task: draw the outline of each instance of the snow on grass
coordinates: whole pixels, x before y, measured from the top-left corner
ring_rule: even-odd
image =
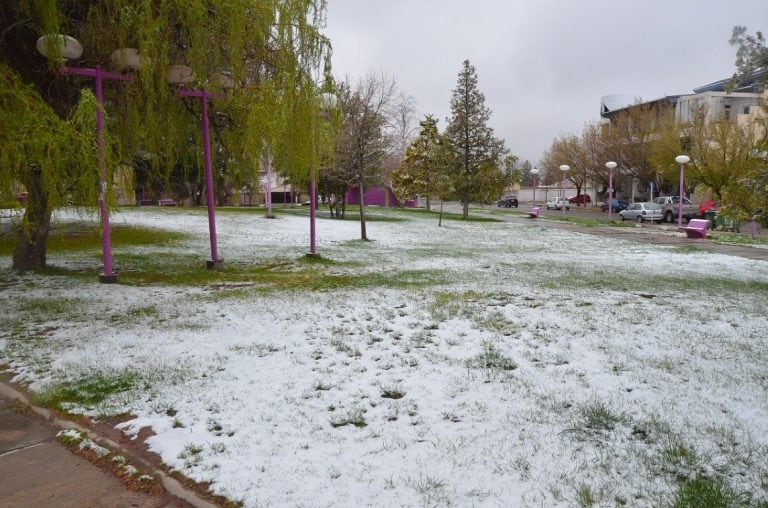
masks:
[[[307,263],[308,219],[284,213],[272,221],[252,212],[222,211],[218,213],[219,249],[229,271],[204,283],[101,285],[91,277],[15,275],[5,259],[0,262],[5,313],[0,341],[0,359],[41,395],[79,394],[69,409],[95,416],[128,412],[133,416],[120,427],[131,434],[148,425],[155,433],[147,443],[170,467],[247,506],[278,505],[328,506],[389,505],[572,505],[583,504],[653,506],[669,503],[684,478],[722,479],[737,492],[766,500],[768,479],[767,336],[768,263],[566,232],[535,224],[445,222],[439,229],[434,218],[394,211],[373,213],[397,219],[367,224],[372,242],[358,242],[359,226],[355,221],[318,221],[318,244],[324,263]],[[132,254],[154,254],[167,271],[183,271],[191,261],[201,268],[209,255],[206,214],[195,210],[139,209],[123,211],[112,219],[116,225],[180,230],[190,238],[167,246],[114,247],[116,264],[125,274],[148,269]],[[98,263],[99,252],[51,253],[49,264],[72,270]]]

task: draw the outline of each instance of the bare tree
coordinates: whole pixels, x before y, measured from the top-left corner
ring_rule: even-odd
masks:
[[[416,115],[416,102],[413,96],[402,93],[399,93],[393,102],[391,110],[391,119],[393,133],[395,140],[393,153],[400,156],[400,160],[404,157],[407,149],[416,136],[419,126]]]
[[[348,82],[341,85],[341,105],[343,113],[342,131],[338,139],[336,162],[336,173],[338,178],[356,186],[359,194],[360,208],[361,240],[368,240],[366,229],[364,197],[366,187],[374,183],[381,181],[387,157],[392,152],[396,139],[392,112],[397,96],[397,90],[394,78],[380,74],[370,73],[356,84],[354,90]]]
[[[553,141],[551,146],[544,154],[541,161],[541,166],[544,173],[542,181],[547,184],[556,184],[567,178],[577,187],[577,194],[579,194],[586,181],[586,175],[589,168],[589,162],[586,156],[582,139],[573,134],[559,136]],[[570,169],[565,175],[558,168],[564,164],[568,165]]]

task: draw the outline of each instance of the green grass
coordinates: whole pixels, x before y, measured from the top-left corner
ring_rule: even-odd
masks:
[[[586,271],[582,265],[570,265],[561,262],[555,270],[539,271],[538,280],[539,285],[547,289],[576,289],[627,292],[658,293],[684,293],[734,295],[749,293],[757,294],[768,292],[768,283],[760,281],[750,281],[736,280],[715,275],[708,276],[662,275],[651,274],[628,277],[626,273],[615,273],[608,271],[594,272]],[[518,270],[538,269],[534,263],[523,263],[515,265]]]
[[[768,238],[761,237],[751,238],[749,234],[721,232],[710,232],[708,235],[708,239],[715,243],[730,245],[759,246],[768,245]]]
[[[36,395],[35,400],[41,404],[62,411],[66,411],[68,405],[72,404],[84,407],[91,408],[104,401],[112,395],[130,390],[138,382],[138,375],[131,371],[123,371],[113,373],[99,372],[88,375],[75,380],[58,382],[47,386]]]
[[[468,318],[475,314],[474,304],[484,299],[484,296],[477,292],[473,291],[466,291],[462,293],[446,293],[444,292],[436,293],[433,300],[429,305],[429,311],[432,318],[439,321],[443,321],[453,318]]]
[[[486,341],[482,344],[483,351],[465,361],[468,368],[486,369],[496,371],[514,371],[518,366],[513,359],[500,352],[493,343]]]
[[[396,272],[374,272],[358,274],[327,273],[327,267],[337,265],[329,260],[309,260],[302,258],[297,261],[278,264],[270,263],[253,266],[226,265],[225,270],[212,272],[198,266],[199,264],[164,270],[156,269],[147,269],[141,272],[121,273],[121,283],[132,285],[165,284],[175,286],[210,286],[222,290],[205,296],[203,299],[215,299],[241,298],[253,293],[267,294],[276,291],[299,291],[322,292],[343,289],[363,289],[374,288],[411,289],[447,283],[452,275],[441,270],[408,270]]]
[[[598,400],[593,400],[580,407],[579,412],[581,418],[581,422],[586,429],[595,430],[604,430],[608,431],[613,430],[615,426],[623,420],[622,416],[613,412],[611,408],[603,402]]]
[[[635,227],[635,221],[613,221],[573,216],[562,216],[551,213],[542,218],[547,221],[566,223],[587,227]]]
[[[440,215],[439,206],[434,206],[429,212],[424,208],[398,208],[366,207],[366,221],[377,222],[402,222],[413,216],[430,217],[437,221]],[[479,210],[471,209],[467,222],[503,222],[498,219],[476,215],[476,212],[486,212],[486,210]],[[274,213],[283,213],[302,216],[308,216],[308,207],[299,208],[295,207],[288,208],[276,208]],[[359,221],[359,205],[348,205],[346,208],[345,221]],[[464,221],[462,213],[450,213],[444,211],[442,215],[443,220],[454,221]],[[318,218],[331,219],[330,213],[325,206],[318,206]]]
[[[421,216],[432,217],[436,222],[440,217],[439,205],[433,207],[429,212],[424,208],[401,208],[393,210],[397,212],[413,216]],[[503,220],[485,216],[481,216],[475,215],[479,212],[487,214],[487,210],[483,209],[473,209],[471,208],[466,222],[503,222]],[[442,220],[455,221],[464,221],[463,215],[460,213],[449,213],[444,211],[442,215]]]
[[[99,223],[71,222],[57,224],[53,224],[48,238],[47,252],[51,254],[70,252],[96,250],[100,249],[102,244],[101,230]],[[188,237],[182,233],[157,229],[133,227],[117,225],[111,227],[111,240],[114,247],[145,245],[165,245],[174,243]],[[11,256],[15,248],[17,240],[17,232],[0,233],[0,255]]]
[[[23,312],[38,321],[42,320],[45,321],[61,316],[70,314],[73,309],[79,306],[85,305],[84,301],[76,298],[60,297],[23,297],[19,299],[19,311]]]
[[[737,493],[734,489],[719,479],[698,477],[693,479],[689,479],[681,484],[671,504],[671,508],[732,508],[754,506],[768,506],[765,502],[756,504],[752,503],[749,495]]]
[[[694,450],[678,440],[675,441],[665,446],[661,453],[662,458],[665,463],[672,468],[683,468],[688,469],[694,466],[698,460],[695,450]]]
[[[406,218],[394,216],[388,213],[390,209],[374,207],[366,207],[365,212],[366,222],[404,222]],[[332,218],[327,206],[321,205],[317,208],[316,215],[317,219],[330,220],[337,220],[344,221],[359,222],[359,206],[347,206],[344,218]],[[275,216],[286,215],[308,217],[310,212],[308,207],[273,207],[273,212]],[[233,213],[237,213],[241,210],[239,209],[226,209]],[[260,214],[264,216],[265,210],[261,209]]]
[[[360,428],[367,426],[365,419],[365,412],[364,408],[354,407],[331,418],[330,423],[332,427],[336,428],[351,425]]]
[[[594,506],[596,502],[589,485],[583,484],[578,487],[576,494],[578,506],[581,508],[586,508]]]

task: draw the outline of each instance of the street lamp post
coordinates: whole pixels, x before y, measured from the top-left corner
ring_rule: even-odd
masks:
[[[85,68],[62,66],[59,71],[64,74],[86,77],[94,80],[95,95],[98,106],[96,114],[97,147],[98,161],[100,173],[98,202],[102,224],[102,247],[104,270],[99,276],[99,281],[103,283],[116,283],[119,275],[113,271],[111,244],[111,231],[109,219],[109,213],[106,198],[108,190],[108,177],[105,159],[104,123],[103,114],[103,81],[132,81],[133,76],[105,71],[98,65],[93,68]],[[44,56],[60,56],[64,61],[79,58],[82,54],[83,49],[81,44],[75,39],[69,36],[61,35],[47,35],[39,38],[36,43],[36,49]],[[138,61],[134,62],[123,61],[123,68],[138,68]],[[53,50],[49,46],[52,42],[58,45],[58,51]],[[130,50],[126,49],[115,52],[126,52]]]
[[[690,161],[690,157],[686,155],[678,155],[674,160],[679,164],[680,168],[679,196],[678,209],[678,227],[682,227],[682,211],[683,205],[684,183],[684,177],[685,165]]]
[[[536,166],[534,168],[530,170],[531,175],[533,175],[533,204],[535,207],[536,201],[536,195],[535,197],[537,182],[537,175],[539,174],[539,170]]]
[[[613,161],[610,161],[605,163],[606,168],[609,170],[608,198],[608,215],[609,221],[612,220],[612,207],[613,195],[612,178],[613,170],[617,167],[617,163]]]
[[[749,152],[750,156],[761,160],[764,165],[768,159],[768,151],[754,149]],[[750,222],[750,237],[754,240],[756,236],[757,232],[757,216],[753,215]]]
[[[562,165],[558,167],[563,173],[563,179],[561,185],[561,192],[563,200],[561,204],[562,215],[565,216],[565,195],[564,191],[565,185],[566,174],[571,168],[567,165]]]
[[[205,89],[196,90],[183,88],[181,86],[193,82],[195,78],[194,71],[189,67],[181,65],[176,65],[169,67],[167,74],[168,82],[179,86],[176,94],[181,97],[188,97],[199,98],[201,105],[201,124],[203,139],[204,167],[206,186],[206,195],[208,215],[211,258],[206,264],[208,269],[219,270],[224,268],[224,260],[219,258],[217,247],[217,239],[215,219],[215,200],[210,143],[210,133],[208,113],[208,100],[219,99],[224,95],[206,91]],[[234,80],[229,76],[223,73],[217,73],[214,77],[222,88],[228,89],[234,87]]]

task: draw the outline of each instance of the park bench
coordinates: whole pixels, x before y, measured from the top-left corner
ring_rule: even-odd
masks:
[[[706,238],[709,224],[709,221],[704,219],[691,219],[685,227],[679,227],[678,229],[683,232],[685,232],[688,238]]]
[[[540,207],[532,207],[531,210],[527,212],[528,216],[528,217],[532,219],[539,218],[540,214]]]
[[[159,199],[158,204],[160,206],[177,206],[177,204],[175,200],[169,198]]]

